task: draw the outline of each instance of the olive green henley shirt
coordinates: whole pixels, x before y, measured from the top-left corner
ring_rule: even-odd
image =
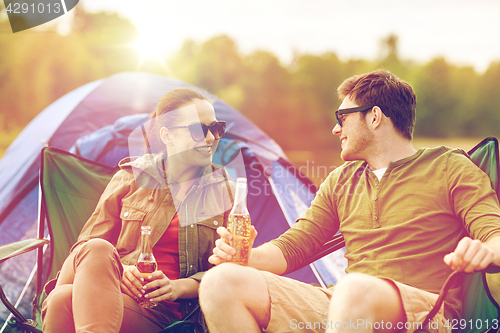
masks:
[[[391,279],[429,292],[438,293],[451,269],[442,261],[445,255],[454,251],[459,240],[468,235],[483,242],[494,236],[500,236],[500,210],[497,197],[490,184],[489,178],[468,157],[465,151],[443,147],[419,149],[414,155],[390,164],[380,181],[370,169],[366,162],[360,161],[347,162],[333,171],[322,184],[310,207],[287,232],[271,242],[281,249],[287,262],[287,273],[299,268],[339,230],[345,238],[348,265],[346,272],[358,272]],[[447,303],[460,314],[461,305],[454,291]]]

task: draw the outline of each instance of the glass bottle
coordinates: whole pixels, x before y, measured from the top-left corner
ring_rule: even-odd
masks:
[[[234,204],[229,216],[228,223],[228,231],[232,234],[232,239],[229,243],[236,251],[236,252],[231,261],[232,262],[243,265],[248,265],[250,245],[250,231],[251,221],[249,212],[247,206],[247,178],[237,178],[235,198],[234,199]]]
[[[137,261],[136,266],[143,277],[147,281],[147,279],[153,272],[157,270],[157,263],[154,257],[152,249],[150,237],[151,233],[151,226],[141,226],[141,252]],[[157,302],[153,302],[143,297],[141,297],[138,302],[140,306],[144,308],[149,308],[157,306]],[[145,285],[147,282],[144,282]]]

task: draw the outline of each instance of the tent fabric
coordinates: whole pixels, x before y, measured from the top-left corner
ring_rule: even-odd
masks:
[[[96,81],[85,85],[65,95],[49,106],[29,123],[18,136],[9,147],[0,161],[0,197],[0,216],[6,207],[27,182],[28,180],[38,176],[38,171],[40,151],[53,135],[62,122],[68,117],[78,103],[91,91],[101,84],[101,81]]]

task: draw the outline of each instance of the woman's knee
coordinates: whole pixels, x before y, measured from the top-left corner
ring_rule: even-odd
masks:
[[[77,249],[78,252],[75,259],[76,260],[75,265],[78,271],[82,267],[86,267],[85,269],[100,271],[108,269],[114,272],[121,278],[123,271],[123,267],[116,249],[111,243],[103,239],[95,238],[83,243],[80,248]]]
[[[80,251],[90,251],[101,254],[113,254],[116,252],[115,248],[111,243],[106,240],[99,238],[95,238],[89,240],[81,245],[81,247]]]
[[[88,241],[82,244],[78,251],[77,260],[80,261],[84,259],[89,259],[95,262],[113,261],[114,262],[119,261],[119,257],[116,248],[109,242],[103,239],[96,238]]]

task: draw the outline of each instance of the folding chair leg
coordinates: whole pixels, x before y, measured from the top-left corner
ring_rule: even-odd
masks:
[[[0,284],[0,299],[2,302],[13,315],[15,318],[12,323],[8,324],[15,327],[23,332],[41,333],[43,332],[36,328],[37,324],[34,320],[25,318],[10,302],[7,298]]]

